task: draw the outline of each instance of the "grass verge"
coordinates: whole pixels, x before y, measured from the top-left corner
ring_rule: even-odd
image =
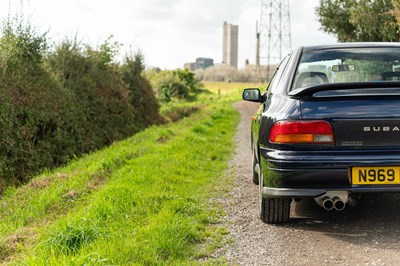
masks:
[[[150,128],[126,140],[87,156],[53,172],[46,173],[34,179],[28,184],[17,189],[8,189],[0,202],[0,258],[4,263],[34,265],[80,265],[84,264],[97,265],[161,265],[196,264],[199,257],[206,256],[224,230],[217,230],[210,225],[218,221],[218,208],[209,206],[209,199],[221,191],[228,180],[226,173],[227,163],[234,149],[233,137],[239,116],[231,104],[231,99],[219,99],[211,94],[199,98],[199,103],[204,106],[200,111],[175,123]],[[208,247],[197,250],[201,243],[208,241],[212,239]]]

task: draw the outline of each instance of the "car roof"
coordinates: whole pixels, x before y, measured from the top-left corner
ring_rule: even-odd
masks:
[[[333,49],[354,48],[400,48],[400,43],[396,42],[355,42],[351,43],[340,43],[324,45],[306,46],[302,47],[303,51],[306,52],[321,50],[329,49]]]

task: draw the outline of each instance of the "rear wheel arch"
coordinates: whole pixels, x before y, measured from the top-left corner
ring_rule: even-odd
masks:
[[[257,185],[259,184],[260,175],[261,171],[260,162],[260,149],[258,143],[256,144],[255,145],[252,141],[252,171],[253,183]]]

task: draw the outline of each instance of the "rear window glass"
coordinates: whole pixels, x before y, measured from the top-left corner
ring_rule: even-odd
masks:
[[[292,89],[303,88],[311,86],[329,83],[367,82],[382,81],[400,81],[400,48],[348,48],[346,49],[335,49],[316,51],[304,52],[297,69]]]

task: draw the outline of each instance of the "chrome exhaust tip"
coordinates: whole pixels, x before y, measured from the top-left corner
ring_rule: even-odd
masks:
[[[332,199],[329,197],[327,196],[322,199],[322,206],[324,209],[329,211],[333,209],[334,207],[334,203]]]
[[[324,209],[329,211],[334,209],[338,211],[341,211],[345,209],[346,205],[348,202],[352,207],[354,204],[354,202],[348,191],[327,191],[326,193],[318,197],[314,198],[317,204],[324,208]]]
[[[345,202],[344,202],[338,197],[334,197],[333,200],[333,205],[335,210],[340,211],[344,210],[346,206]]]

